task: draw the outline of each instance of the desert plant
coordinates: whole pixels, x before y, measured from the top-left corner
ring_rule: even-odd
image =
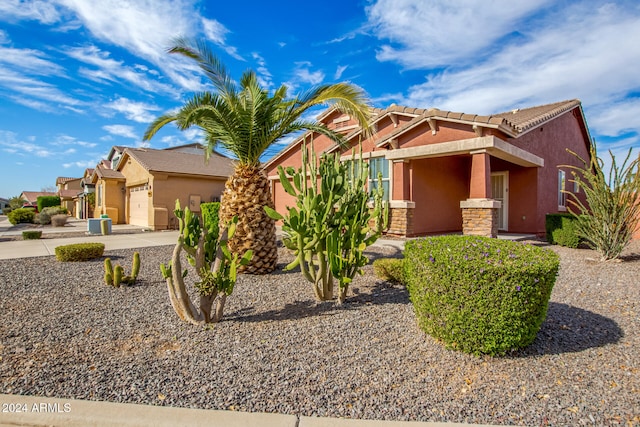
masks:
[[[286,192],[296,198],[296,207],[287,207],[288,213],[284,216],[266,206],[265,211],[275,220],[283,220],[282,229],[286,234],[283,240],[285,246],[294,251],[295,260],[287,266],[288,271],[300,265],[303,276],[312,283],[316,298],[321,301],[333,300],[333,278],[338,280],[338,304],[345,300],[348,288],[356,273],[362,274],[362,267],[368,263],[363,251],[379,237],[378,232],[369,227],[370,219],[377,223],[382,221],[383,212],[382,197],[374,197],[373,209],[368,208],[370,196],[365,190],[368,174],[368,164],[353,154],[350,162],[341,162],[339,154],[322,155],[319,162],[312,143],[310,159],[306,144],[302,146],[302,167],[297,170],[291,167],[285,169],[279,165],[278,171],[281,183]],[[380,184],[374,192],[383,192]]]
[[[20,208],[11,211],[7,217],[11,224],[15,225],[19,223],[33,223],[35,218],[35,210],[28,208]]]
[[[370,114],[370,110],[364,91],[355,85],[340,83],[316,87],[299,96],[288,97],[288,86],[282,85],[274,91],[264,87],[255,71],[248,70],[238,79],[233,79],[221,62],[205,43],[194,44],[180,38],[168,52],[180,54],[195,61],[210,80],[214,90],[196,94],[177,111],[159,117],[148,127],[143,140],[148,140],[164,125],[173,122],[182,130],[197,126],[203,130],[208,146],[207,156],[217,146],[222,146],[237,158],[234,172],[226,182],[220,209],[220,219],[223,224],[228,223],[235,215],[238,219],[237,231],[228,245],[231,252],[241,254],[248,248],[253,249],[254,255],[249,265],[240,270],[255,274],[264,274],[273,271],[277,264],[277,252],[275,222],[265,213],[264,206],[274,207],[269,182],[262,168],[261,159],[264,153],[287,136],[302,131],[323,135],[336,142],[342,143],[346,140],[341,133],[327,128],[324,124],[308,119],[309,111],[320,105],[332,104],[336,110],[355,118],[366,133]]]
[[[549,300],[559,267],[559,256],[552,251],[524,243],[476,236],[443,236],[409,241],[405,245],[404,279],[421,328],[430,335],[444,342],[447,347],[469,353],[497,355],[529,345],[535,338],[546,315]]]
[[[66,224],[69,217],[65,214],[56,214],[51,217],[51,223],[53,227],[62,227]]]
[[[588,162],[575,153],[570,151],[575,156],[583,163],[581,167],[565,165],[572,170],[573,179],[585,193],[586,204],[582,202],[574,193],[565,191],[569,195],[570,211],[576,218],[576,232],[589,246],[600,254],[602,260],[609,260],[618,258],[631,239],[633,234],[640,224],[640,157],[629,162],[632,150],[630,149],[622,165],[618,166],[614,154],[609,150],[612,163],[607,179],[603,171],[603,161],[597,155],[595,144],[591,146],[590,158]]]
[[[221,321],[227,296],[231,294],[235,285],[238,265],[247,265],[252,255],[252,251],[248,250],[240,260],[237,254],[231,254],[227,246],[228,240],[236,230],[237,218],[223,228],[217,237],[206,228],[201,226],[198,216],[193,214],[188,208],[182,210],[177,199],[175,213],[179,223],[179,232],[178,241],[174,249],[171,261],[167,264],[161,264],[160,267],[163,277],[167,282],[170,300],[175,311],[181,319],[194,324],[201,324]],[[199,294],[199,310],[193,303],[186,289],[184,279],[189,271],[182,269],[181,253],[185,251],[188,262],[194,267],[200,279],[194,285]],[[212,313],[214,301],[215,307]]]
[[[22,236],[23,240],[33,240],[40,239],[42,235],[42,231],[40,230],[27,230],[29,231],[24,231],[22,232]]]
[[[379,278],[383,280],[398,283],[404,283],[403,273],[403,260],[395,258],[378,258],[373,263],[374,274]]]
[[[41,212],[47,207],[52,207],[59,206],[61,205],[61,201],[59,196],[40,196],[38,197],[37,198],[37,208],[39,212]]]
[[[101,257],[104,253],[105,245],[102,243],[79,243],[77,244],[73,244],[55,247],[55,251],[56,257],[58,261],[66,262],[81,261],[86,261]]]
[[[43,225],[51,224],[51,218],[55,215],[67,214],[68,210],[60,206],[50,206],[42,209],[36,216],[36,222],[37,222]]]
[[[117,264],[114,267],[110,258],[106,258],[104,262],[104,268],[105,272],[104,277],[105,283],[110,286],[118,287],[122,284],[129,285],[134,285],[136,282],[140,267],[140,257],[139,252],[133,252],[132,271],[131,275],[125,275],[123,267]]]

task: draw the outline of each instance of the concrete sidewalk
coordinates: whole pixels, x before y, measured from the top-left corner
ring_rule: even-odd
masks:
[[[457,427],[468,425],[455,423],[384,421],[309,417],[266,413],[253,413],[230,411],[210,410],[92,401],[0,394],[0,426],[51,426],[82,427],[86,426],[105,427],[137,426],[141,427],[186,426],[194,427],[201,426],[230,427]]]

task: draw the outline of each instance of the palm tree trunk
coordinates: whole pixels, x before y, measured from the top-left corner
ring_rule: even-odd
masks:
[[[221,225],[226,224],[237,214],[238,221],[235,233],[228,243],[228,247],[232,253],[241,256],[249,249],[253,249],[253,256],[249,264],[238,268],[239,272],[254,274],[266,274],[272,272],[277,264],[277,251],[275,231],[275,221],[268,217],[263,207],[267,206],[274,208],[268,179],[260,167],[243,165],[238,165],[232,176],[227,180],[221,202],[219,216]]]

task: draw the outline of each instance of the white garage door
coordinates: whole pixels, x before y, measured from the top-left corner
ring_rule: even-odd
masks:
[[[147,227],[149,218],[148,211],[149,204],[148,185],[142,185],[144,186],[131,187],[130,191],[129,206],[129,224]]]

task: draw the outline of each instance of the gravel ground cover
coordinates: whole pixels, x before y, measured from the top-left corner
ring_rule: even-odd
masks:
[[[54,256],[0,261],[0,393],[200,408],[366,419],[441,421],[531,426],[640,425],[640,306],[638,299],[640,264],[640,242],[636,241],[625,253],[624,262],[600,263],[592,250],[553,247],[561,256],[561,270],[551,298],[548,315],[534,343],[528,348],[503,357],[476,357],[448,350],[419,330],[405,288],[376,279],[369,264],[364,275],[356,278],[348,302],[339,308],[332,303],[315,304],[311,287],[297,272],[280,271],[291,257],[281,248],[278,271],[268,276],[240,276],[234,293],[227,301],[224,320],[215,326],[199,327],[181,322],[172,310],[158,266],[170,258],[172,246],[139,249],[142,263],[138,285],[114,289],[103,284],[103,259],[82,263],[59,263]],[[120,250],[104,253],[129,270],[134,250]],[[396,249],[376,247],[369,251],[370,258],[401,255]]]

